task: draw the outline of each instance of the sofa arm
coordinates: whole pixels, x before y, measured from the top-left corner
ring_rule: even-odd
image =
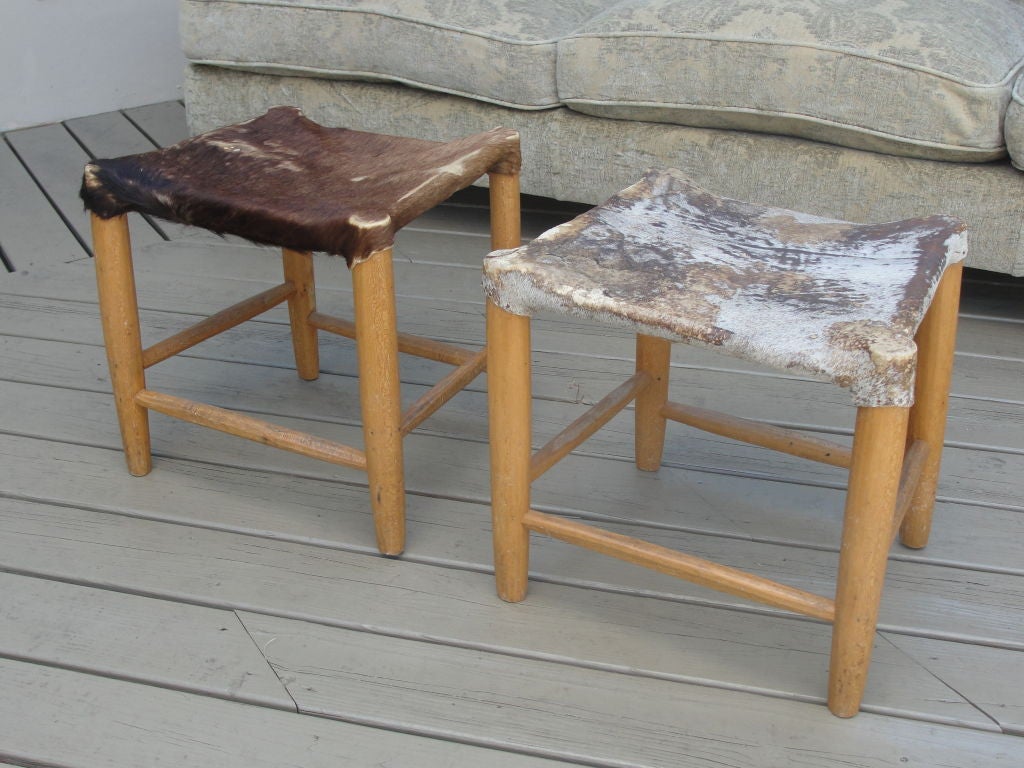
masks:
[[[1004,132],[1007,149],[1013,165],[1020,170],[1024,170],[1024,71],[1018,77],[1011,95],[1011,100],[1008,106],[1004,123]]]

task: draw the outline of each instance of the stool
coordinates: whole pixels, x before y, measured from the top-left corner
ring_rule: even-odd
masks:
[[[526,597],[529,532],[541,533],[738,596],[833,623],[828,702],[833,714],[849,717],[858,711],[867,677],[888,553],[897,530],[908,547],[923,547],[927,541],[942,449],[966,236],[960,223],[944,215],[886,224],[860,225],[718,198],[692,184],[676,170],[654,172],[600,206],[514,250],[497,251],[485,259],[484,284],[488,299],[489,383],[495,566],[499,596],[513,602]],[[530,508],[530,484],[635,399],[635,464],[644,471],[660,467],[666,419],[815,461],[850,468],[835,597],[829,599],[739,570]],[[670,342],[698,344],[790,372],[796,370],[850,389],[857,412],[852,448],[798,432],[668,401]],[[627,326],[636,331],[636,373],[531,457],[530,316],[542,310]]]
[[[516,131],[498,129],[445,143],[394,137],[320,126],[293,108],[277,107],[252,121],[212,131],[158,151],[87,164],[81,194],[92,218],[100,310],[115,400],[128,467],[133,475],[145,475],[151,468],[149,409],[272,446],[367,472],[378,547],[383,554],[398,555],[405,546],[402,438],[485,369],[486,350],[476,352],[397,331],[391,248],[397,230],[486,173],[490,175],[492,249],[519,245],[519,140]],[[356,340],[365,450],[274,425],[243,414],[152,390],[146,387],[144,370],[283,302],[287,302],[297,370],[303,380],[319,377],[318,330],[336,333]],[[143,350],[126,214],[130,210],[279,247],[283,250],[284,282]],[[345,256],[353,282],[354,322],[317,312],[311,250]],[[456,368],[402,414],[400,405],[398,351],[452,364]]]

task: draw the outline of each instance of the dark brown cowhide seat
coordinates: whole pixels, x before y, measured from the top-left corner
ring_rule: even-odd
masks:
[[[87,208],[104,219],[134,211],[297,251],[320,251],[344,256],[350,266],[391,245],[397,230],[489,171],[514,174],[520,167],[518,133],[502,128],[444,143],[381,135],[319,125],[292,107],[277,107],[248,122],[211,131],[158,151],[89,163],[85,169],[81,194]]]

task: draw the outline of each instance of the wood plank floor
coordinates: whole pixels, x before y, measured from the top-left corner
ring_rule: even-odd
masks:
[[[0,150],[0,313],[0,764],[15,766],[521,766],[940,767],[1024,766],[1024,280],[970,270],[964,295],[943,475],[932,543],[921,552],[894,546],[864,711],[851,721],[833,718],[824,707],[830,628],[542,539],[535,539],[530,596],[514,606],[495,598],[490,571],[485,380],[476,382],[406,440],[410,543],[400,560],[376,555],[364,476],[154,415],[154,470],[144,478],[129,477],[122,459],[98,321],[87,219],[76,194],[86,159],[142,151],[185,136],[182,105],[167,103],[5,134]],[[826,594],[832,591],[845,478],[841,471],[766,453],[676,425],[670,428],[665,467],[652,475],[633,468],[630,418],[623,414],[536,485],[536,507],[609,526]],[[153,387],[259,415],[337,439],[360,443],[354,349],[343,338],[322,338],[323,375],[301,383],[294,373],[284,311],[276,310],[150,370]],[[281,279],[276,252],[137,217],[133,227],[144,333],[151,342]],[[486,208],[471,190],[402,231],[395,250],[400,323],[404,330],[478,347],[484,336],[478,261],[487,248]],[[849,439],[853,414],[846,392],[692,349],[675,349],[673,398]],[[607,392],[632,366],[632,340],[623,332],[562,320],[535,323],[535,432],[541,443]],[[318,300],[326,312],[348,315],[351,284],[342,261],[318,257]],[[535,235],[579,210],[570,204],[530,199],[524,217],[525,234]],[[410,402],[438,378],[438,365],[402,358],[403,396]]]

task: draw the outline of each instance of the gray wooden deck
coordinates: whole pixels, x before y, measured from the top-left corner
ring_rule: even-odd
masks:
[[[409,547],[401,560],[376,556],[362,475],[154,416],[155,470],[135,479],[124,468],[101,343],[86,220],[76,192],[86,158],[140,151],[184,136],[183,109],[171,103],[6,134],[0,145],[0,247],[13,270],[0,283],[0,764],[23,766],[538,766],[564,762],[595,766],[821,766],[1024,766],[1024,282],[974,271],[966,286],[944,470],[933,541],[923,552],[894,547],[865,711],[848,722],[831,717],[824,706],[829,629],[546,540],[536,540],[531,594],[522,605],[497,600],[490,577],[485,398],[481,380],[408,439]],[[623,415],[537,485],[537,506],[584,517],[827,594],[832,588],[844,479],[841,471],[763,452],[678,426],[670,429],[667,466],[654,475],[633,468],[629,419]],[[324,337],[322,378],[305,384],[294,375],[283,312],[274,312],[151,370],[150,381],[159,387],[359,443],[353,348],[346,340]],[[138,218],[133,225],[145,332],[155,339],[280,279],[277,253]],[[396,250],[402,328],[471,345],[482,343],[483,325],[478,263],[487,246],[485,210],[468,194],[403,231]],[[691,349],[676,349],[675,398],[786,424],[847,436],[853,416],[845,393]],[[569,321],[536,324],[536,432],[543,441],[632,367],[628,335]],[[319,302],[327,311],[346,314],[351,293],[342,261],[320,260]],[[563,219],[572,206],[533,200],[524,219],[528,235]],[[438,375],[432,364],[405,359],[403,392],[410,400]]]

